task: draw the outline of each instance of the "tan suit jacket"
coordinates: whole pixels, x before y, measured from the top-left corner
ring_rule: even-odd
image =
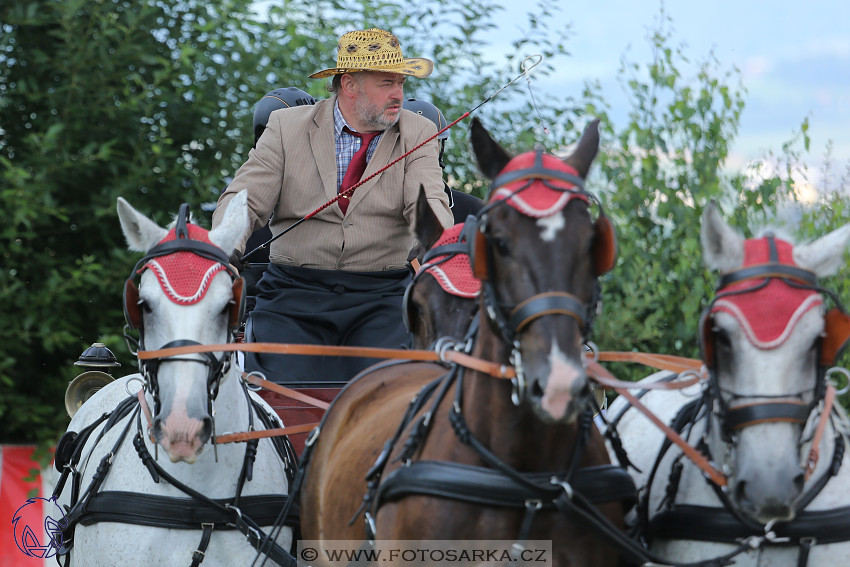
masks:
[[[444,226],[452,226],[453,220],[444,189],[436,139],[422,147],[356,189],[344,217],[336,202],[273,242],[270,249],[270,259],[274,263],[319,269],[373,272],[404,268],[413,242],[412,227],[420,184],[424,186],[430,205]],[[265,225],[272,213],[271,229],[273,234],[279,233],[334,198],[337,193],[337,176],[333,116],[335,96],[310,106],[299,106],[273,112],[257,145],[220,198],[213,216],[213,227],[219,223],[230,199],[239,191],[248,190],[251,227],[239,246],[241,252],[250,233]],[[397,123],[382,135],[364,173],[363,179],[384,167],[436,133],[436,126],[426,118],[403,109]]]

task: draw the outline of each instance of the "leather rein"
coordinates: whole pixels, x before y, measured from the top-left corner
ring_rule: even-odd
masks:
[[[605,351],[588,354],[588,371],[592,378],[602,386],[624,396],[633,407],[645,415],[651,422],[718,486],[725,486],[728,482],[725,474],[719,470],[696,448],[690,444],[646,407],[628,390],[679,390],[707,380],[701,360],[669,355],[622,351]],[[271,343],[232,343],[216,345],[190,345],[138,352],[138,359],[145,360],[194,353],[232,351],[336,356],[351,356],[437,362],[456,364],[502,379],[512,379],[517,376],[513,367],[480,359],[455,349],[454,343],[446,342],[439,350],[420,350]],[[619,380],[599,363],[601,362],[630,362],[661,370],[673,371],[682,376],[677,380],[660,382],[642,383]],[[264,431],[233,433],[217,436],[216,443],[240,442],[255,438],[301,433],[314,429],[315,423]],[[325,410],[329,404],[253,375],[246,375],[245,379],[250,383],[311,404]],[[807,464],[807,475],[811,474],[819,459],[818,448],[830,412],[825,409],[816,430]],[[831,407],[835,394],[835,388],[828,384],[825,400]]]

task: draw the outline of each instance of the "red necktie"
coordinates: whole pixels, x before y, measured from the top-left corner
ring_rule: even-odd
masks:
[[[380,131],[360,133],[352,131],[346,128],[347,132],[356,137],[361,138],[361,143],[360,147],[352,157],[342,181],[339,192],[341,193],[353,186],[359,181],[366,168],[366,158],[369,145],[374,137],[381,133]],[[344,216],[346,214],[351,194],[342,197],[337,201]]]

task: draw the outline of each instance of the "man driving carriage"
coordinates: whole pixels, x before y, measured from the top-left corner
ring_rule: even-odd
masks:
[[[213,227],[220,222],[227,203],[240,191],[247,190],[252,232],[269,222],[275,235],[311,215],[290,233],[270,244],[270,263],[257,287],[256,305],[249,320],[247,341],[399,348],[411,342],[401,316],[402,297],[410,277],[405,261],[414,241],[410,230],[421,185],[431,206],[445,227],[453,223],[443,183],[436,142],[432,140],[408,155],[409,151],[435,135],[434,122],[402,109],[404,80],[409,76],[424,78],[430,74],[434,64],[425,58],[403,58],[398,38],[383,30],[371,29],[344,33],[338,45],[337,66],[314,73],[311,78],[331,77],[329,99],[271,114],[266,129],[219,201],[213,216]],[[245,370],[263,372],[268,379],[283,382],[347,380],[375,360],[352,357],[318,357],[259,353],[246,355]],[[315,211],[348,189],[360,178],[369,178],[361,187],[311,216]],[[365,171],[357,169],[365,152]],[[237,253],[244,253],[246,234]],[[362,136],[366,149],[359,153]]]

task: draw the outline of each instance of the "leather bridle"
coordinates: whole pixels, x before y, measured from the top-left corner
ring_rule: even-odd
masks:
[[[220,359],[210,352],[200,352],[202,358],[181,358],[173,356],[138,357],[138,353],[145,350],[142,305],[134,279],[145,270],[148,261],[180,252],[187,252],[218,263],[229,273],[232,279],[232,294],[229,311],[229,328],[234,331],[239,325],[245,309],[244,280],[230,265],[228,255],[220,248],[212,244],[191,238],[189,234],[189,205],[184,203],[179,208],[174,239],[161,242],[148,250],[144,257],[137,262],[125,283],[123,303],[126,323],[124,333],[130,351],[139,358],[139,368],[145,380],[146,389],[151,392],[153,399],[153,416],[157,415],[160,409],[158,372],[163,363],[182,361],[202,364],[208,368],[206,382],[208,414],[214,420],[213,403],[217,396],[220,384],[224,376],[229,371],[231,357],[225,353]],[[176,339],[160,347],[160,351],[171,348],[201,345],[197,341],[186,339]],[[130,330],[138,330],[139,335],[138,341],[130,335]]]
[[[523,372],[519,341],[519,335],[534,321],[545,316],[556,315],[570,316],[577,322],[584,342],[588,340],[596,314],[600,292],[598,280],[594,279],[592,298],[587,304],[571,293],[560,291],[549,291],[533,295],[514,305],[509,305],[499,299],[492,277],[495,269],[493,245],[487,233],[489,213],[496,207],[505,206],[512,197],[531,187],[534,183],[543,183],[548,189],[568,194],[588,204],[595,203],[601,212],[594,225],[595,232],[593,249],[595,273],[597,277],[611,269],[616,261],[616,239],[612,225],[605,215],[599,202],[594,195],[584,190],[584,178],[566,172],[544,167],[542,150],[536,150],[533,167],[502,173],[493,180],[490,190],[491,195],[497,190],[513,183],[524,182],[506,198],[490,201],[476,216],[468,218],[464,232],[471,241],[470,258],[473,268],[473,273],[481,282],[481,290],[486,317],[494,331],[511,350],[509,359],[517,374],[514,380],[514,403],[520,404],[525,397],[526,383]]]
[[[709,372],[707,394],[710,398],[712,410],[721,425],[721,435],[727,443],[734,444],[737,432],[746,427],[767,422],[787,422],[804,426],[808,421],[813,411],[821,405],[826,391],[825,372],[847,340],[846,336],[839,339],[833,336],[832,341],[842,344],[834,351],[826,354],[821,344],[818,367],[813,387],[813,399],[809,402],[802,401],[805,391],[778,396],[748,395],[726,391],[719,383],[717,375],[712,309],[717,301],[725,297],[750,293],[763,289],[771,280],[778,279],[795,288],[810,290],[830,296],[838,307],[833,310],[847,317],[839,299],[831,292],[818,285],[816,275],[811,271],[779,262],[774,237],[766,236],[770,258],[768,262],[745,267],[722,275],[718,285],[718,292],[703,314],[700,324],[701,334],[700,341],[703,359]],[[724,291],[728,286],[747,280],[763,280],[753,287]],[[844,331],[831,328],[827,321],[825,332],[826,337]]]

